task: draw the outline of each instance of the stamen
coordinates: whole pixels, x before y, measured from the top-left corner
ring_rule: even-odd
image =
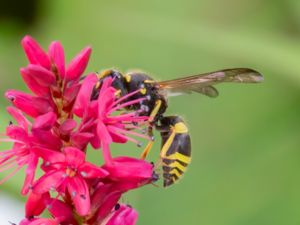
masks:
[[[110,114],[115,111],[119,109],[127,107],[127,106],[139,103],[146,99],[146,97],[142,97],[144,98],[141,98],[134,100],[123,103],[119,105],[118,105],[110,110],[107,114]]]
[[[142,134],[132,131],[119,128],[115,127],[112,127],[112,129],[119,132],[123,134],[127,134],[142,138],[143,138],[150,141],[151,139],[149,136]]]
[[[13,167],[17,165],[18,164],[16,164],[14,159],[10,159],[12,160],[7,161],[3,164],[0,166],[0,172],[2,172],[12,168]]]
[[[132,96],[140,92],[140,89],[137,90],[127,94],[124,96],[120,98],[115,102],[114,102],[113,106],[117,105],[124,100],[131,97]]]
[[[0,185],[1,185],[5,182],[10,178],[16,174],[21,168],[22,167],[17,166],[17,168],[15,169],[9,174],[1,180],[0,181]]]
[[[143,110],[137,110],[139,111],[135,111],[128,113],[121,114],[116,116],[108,117],[109,119],[113,119],[117,121],[128,121],[125,119],[129,119],[130,121],[134,118],[131,117],[136,116],[137,113],[143,112]]]
[[[140,144],[141,143],[133,138],[127,136],[120,133],[119,133],[112,131],[112,132],[121,137],[128,140],[129,141],[137,145],[138,145]]]
[[[19,140],[8,138],[2,138],[1,137],[0,142],[9,142],[22,143],[20,144],[25,143]]]

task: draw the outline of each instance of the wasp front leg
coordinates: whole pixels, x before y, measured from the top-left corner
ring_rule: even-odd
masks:
[[[160,155],[162,162],[163,166],[164,188],[171,185],[181,178],[187,167],[191,161],[191,142],[187,127],[184,122],[180,117],[176,116],[170,116],[168,117],[163,117],[160,121],[160,126],[157,127],[161,134],[162,142]]]

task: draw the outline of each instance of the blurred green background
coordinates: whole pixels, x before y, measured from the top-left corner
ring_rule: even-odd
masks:
[[[177,184],[167,189],[161,187],[149,186],[125,195],[122,201],[133,205],[139,212],[138,224],[145,225],[155,224],[172,225],[178,224],[199,225],[293,225],[300,224],[300,60],[300,0],[226,0],[164,0],[141,1],[135,0],[95,1],[54,0],[50,1],[23,1],[27,4],[2,5],[0,12],[0,83],[1,95],[8,88],[17,88],[26,90],[19,74],[19,68],[28,64],[19,43],[24,34],[31,34],[46,48],[51,41],[57,39],[63,43],[68,61],[83,47],[90,43],[93,49],[92,57],[87,71],[97,71],[105,68],[116,67],[123,71],[130,69],[139,68],[148,72],[159,80],[168,79],[226,68],[239,67],[247,67],[255,69],[264,74],[265,79],[264,83],[255,85],[231,84],[217,85],[221,95],[215,99],[196,95],[182,96],[170,99],[168,114],[179,114],[185,118],[190,128],[193,150],[193,160],[184,178]],[[22,182],[22,174],[4,183],[3,188],[9,191],[18,198],[19,189]],[[125,154],[137,155],[142,151],[130,144],[126,146],[113,146],[116,155]],[[6,101],[1,97],[1,130],[3,131],[9,120],[5,112]],[[150,160],[157,160],[159,151],[159,140],[150,156]],[[3,144],[1,149],[8,148]]]

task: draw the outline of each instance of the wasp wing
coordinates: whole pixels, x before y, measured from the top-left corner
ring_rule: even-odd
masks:
[[[244,83],[257,83],[263,81],[263,76],[258,72],[254,70],[246,68],[236,68],[234,69],[228,69],[207,73],[185,77],[172,80],[162,81],[157,83],[158,87],[162,90],[167,92],[167,94],[171,96],[194,92],[200,93],[206,95],[210,97],[218,97],[218,91],[212,86],[219,83],[227,82]]]

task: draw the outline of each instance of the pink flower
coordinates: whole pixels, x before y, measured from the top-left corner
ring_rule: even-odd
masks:
[[[51,190],[56,190],[62,194],[68,191],[77,210],[78,214],[84,216],[89,212],[90,206],[90,198],[89,191],[86,179],[98,178],[102,178],[108,175],[107,171],[96,166],[90,163],[85,161],[85,154],[78,149],[71,147],[67,147],[64,149],[64,153],[61,153],[45,149],[36,151],[37,154],[45,160],[43,168],[45,170],[46,174],[41,177],[34,185],[33,190],[36,193],[41,194],[47,192]]]

